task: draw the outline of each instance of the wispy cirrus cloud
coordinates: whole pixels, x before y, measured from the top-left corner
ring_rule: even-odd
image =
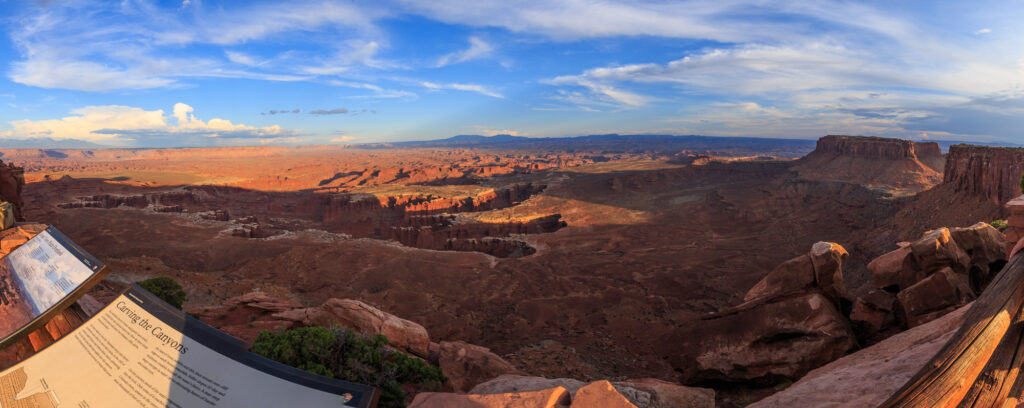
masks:
[[[442,90],[446,89],[473,92],[496,98],[504,98],[504,96],[499,93],[489,89],[483,85],[475,84],[451,83],[440,83],[425,81],[423,81],[418,84],[425,88],[436,90]]]
[[[338,49],[347,68],[358,65],[380,66],[384,63],[372,57],[380,46],[372,38],[380,34],[371,21],[387,13],[382,9],[361,8],[347,3],[325,2],[295,2],[286,6],[272,3],[232,9],[202,7],[200,3],[183,5],[192,12],[162,8],[147,2],[123,2],[119,4],[85,0],[73,3],[57,2],[24,5],[23,13],[7,31],[21,58],[12,62],[8,77],[15,82],[43,88],[80,90],[92,92],[162,88],[183,86],[182,80],[193,78],[245,78],[272,81],[310,80],[331,70],[338,72],[337,60],[324,60],[321,66],[299,66],[286,58],[267,58],[235,50],[224,50],[222,57],[205,51],[211,46],[233,46],[252,41],[278,41],[281,34],[323,31],[354,36]],[[183,51],[190,55],[181,57]]]
[[[470,46],[467,49],[447,54],[439,58],[433,67],[443,67],[448,65],[460,63],[475,59],[486,57],[492,53],[494,49],[492,45],[480,38],[472,35],[469,39]]]
[[[334,109],[325,110],[323,109],[319,109],[308,112],[313,115],[331,115],[346,114],[350,111],[346,108],[336,108]]]

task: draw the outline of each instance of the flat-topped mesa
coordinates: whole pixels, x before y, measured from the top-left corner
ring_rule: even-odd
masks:
[[[835,135],[829,135],[819,139],[816,148],[811,154],[819,153],[830,153],[840,155],[882,159],[894,159],[917,158],[915,142],[907,140],[875,137]]]
[[[917,142],[906,140],[876,137],[829,135],[819,139],[815,150],[797,162],[793,169],[797,171],[802,178],[814,180],[850,182],[861,184],[871,188],[880,188],[897,193],[915,193],[932,187],[941,181],[944,160],[939,145],[934,142]]]
[[[944,183],[951,185],[955,191],[965,193],[971,196],[982,198],[997,204],[1002,204],[1012,199],[1021,193],[1020,185],[1021,175],[1024,170],[1024,148],[991,147],[968,145],[955,145],[950,147],[945,166]]]

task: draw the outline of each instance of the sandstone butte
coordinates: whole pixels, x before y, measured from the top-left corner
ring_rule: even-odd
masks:
[[[457,165],[415,164],[415,154],[384,150],[380,154],[400,164],[388,168],[366,161],[344,168],[310,150],[244,148],[196,151],[208,164],[176,151],[67,152],[64,159],[49,153],[5,152],[5,159],[21,158],[32,166],[29,188],[22,189],[26,174],[10,164],[0,168],[0,197],[23,204],[26,217],[54,224],[132,278],[165,274],[181,279],[194,300],[186,306],[206,322],[248,342],[260,331],[334,323],[368,334],[386,334],[395,347],[441,367],[451,380],[443,393],[420,393],[407,403],[417,406],[616,406],[658,407],[744,404],[774,393],[754,406],[875,406],[896,394],[907,378],[932,378],[918,373],[957,333],[968,308],[987,297],[1024,226],[1024,205],[1008,205],[1020,173],[1018,150],[953,146],[944,158],[936,143],[830,135],[819,140],[814,151],[795,161],[760,156],[730,157],[728,152],[680,152],[609,156],[605,153],[493,154],[471,149],[447,152]],[[208,170],[191,181],[170,186],[144,179],[48,177],[77,168],[114,175],[119,155],[134,157],[136,169],[158,174],[177,159]],[[256,159],[253,179],[232,168],[215,169],[217,160],[232,157]],[[324,258],[348,270],[344,283],[323,277],[331,268]],[[112,281],[90,295],[101,305],[119,286]],[[983,222],[1008,216],[1011,226],[1005,235]],[[13,243],[32,234],[31,226],[10,232]],[[218,255],[224,253],[253,258],[239,265]],[[188,238],[206,249],[163,238],[170,235]],[[459,290],[448,293],[438,281],[459,282]],[[818,394],[824,390],[848,390],[854,397]],[[287,166],[290,176],[272,176],[275,166]],[[488,293],[489,301],[465,297],[465,293]],[[721,387],[720,393],[681,384]],[[775,386],[790,381],[794,384],[777,393]],[[298,162],[317,163],[296,172]],[[180,261],[183,250],[195,255]]]

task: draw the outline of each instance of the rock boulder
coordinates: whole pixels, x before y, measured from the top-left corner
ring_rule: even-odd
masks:
[[[506,374],[521,374],[521,372],[509,363],[486,348],[459,341],[440,343],[438,359],[439,365],[455,390],[459,392],[465,392],[484,382]]]
[[[988,223],[980,222],[969,227],[955,228],[951,231],[952,237],[966,253],[970,260],[970,275],[972,287],[976,293],[980,293],[995,274],[999,272],[1006,259],[1005,249],[1008,243],[1004,235]]]
[[[871,261],[867,267],[871,271],[876,287],[883,289],[894,291],[913,285],[920,279],[917,275],[914,269],[911,246],[907,245],[878,257]]]
[[[916,284],[897,294],[904,315],[904,319],[909,327],[914,327],[937,318],[974,299],[975,295],[971,289],[966,276],[955,272],[951,268],[947,267],[930,275]]]
[[[429,356],[429,335],[423,326],[382,311],[358,300],[331,298],[319,307],[286,311],[274,314],[274,317],[283,320],[298,322],[306,326],[316,325],[328,327],[337,325],[348,328],[364,334],[373,335],[381,334],[386,336],[392,346],[405,350],[415,355],[425,358]]]
[[[418,393],[408,407],[413,408],[437,408],[441,407],[450,408],[546,408],[569,407],[570,395],[564,388],[556,387],[543,390],[501,394],[489,394],[485,395],[442,393]]]
[[[847,251],[839,244],[828,242],[819,242],[813,245],[809,253],[789,260],[779,265],[749,290],[744,297],[745,303],[759,299],[765,300],[776,297],[805,291],[810,288],[817,288],[836,304],[840,304],[840,299],[847,298],[842,269],[842,263],[848,256]]]
[[[674,347],[666,351],[673,366],[681,372],[684,381],[700,380],[717,380],[741,382],[777,378],[798,378],[809,370],[840,357],[857,344],[847,318],[840,314],[830,300],[818,293],[807,293],[778,299],[764,304],[750,305],[719,313],[682,330],[673,337]]]

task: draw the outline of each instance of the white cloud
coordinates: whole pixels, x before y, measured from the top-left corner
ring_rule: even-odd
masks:
[[[254,40],[264,39],[282,33],[314,30],[327,27],[339,28],[348,27],[356,31],[371,32],[377,30],[372,24],[373,19],[388,14],[380,9],[363,8],[351,3],[320,1],[303,1],[305,2],[271,3],[236,9],[224,9],[208,10],[199,18],[189,24],[162,24],[152,34],[157,43],[183,44],[202,43],[221,45],[232,45]]]
[[[507,129],[502,130],[490,129],[486,128],[482,126],[472,126],[477,129],[474,131],[485,136],[496,136],[500,134],[507,134],[511,136],[523,136],[527,134],[522,133],[515,130]]]
[[[343,135],[338,137],[330,139],[330,143],[347,143],[355,141],[361,139],[361,138],[348,135]]]
[[[336,74],[354,66],[385,67],[391,63],[373,58],[381,44],[373,38],[382,36],[372,21],[390,13],[383,8],[363,7],[352,4],[323,1],[313,1],[282,4],[275,3],[233,8],[204,8],[202,3],[184,1],[180,8],[189,8],[189,13],[178,13],[147,2],[109,2],[83,0],[79,2],[55,2],[23,6],[25,12],[9,19],[7,31],[21,58],[11,62],[8,78],[18,83],[45,88],[90,91],[134,90],[183,86],[182,78],[248,78],[273,81],[310,80],[316,75]],[[277,57],[269,58],[228,50],[223,51],[229,62],[245,67],[237,70],[222,59],[209,58],[199,47],[235,45],[252,41],[280,41],[279,36],[312,33],[327,36],[344,35],[350,39],[343,42],[337,52],[348,65],[338,68],[334,56],[303,72],[301,67],[325,52],[316,50],[305,53],[286,52]]]
[[[475,92],[484,95],[497,98],[504,98],[504,96],[481,85],[473,84],[449,83],[437,83],[426,81],[421,81],[419,84],[423,87],[430,89],[437,90],[448,89],[472,92]]]
[[[830,43],[814,42],[801,45],[772,46],[768,45],[745,45],[729,48],[709,49],[661,64],[652,63],[593,68],[576,75],[559,76],[545,82],[553,85],[585,87],[590,94],[571,94],[572,98],[559,98],[572,103],[585,104],[616,103],[624,107],[643,107],[654,98],[628,91],[629,86],[659,84],[674,85],[677,94],[682,92],[721,95],[757,95],[776,98],[801,98],[806,94],[819,95],[828,90],[844,92],[854,89],[869,89],[882,90],[898,88],[901,95],[916,94],[934,101],[955,99],[948,95],[983,95],[1024,85],[1019,69],[984,61],[965,62],[954,67],[927,65],[922,66],[896,61],[879,62],[876,52]]]
[[[992,30],[988,28],[983,28],[974,32],[975,35],[991,34]]]
[[[573,85],[587,88],[591,92],[588,96],[578,93],[562,93],[561,97],[556,98],[580,105],[596,105],[612,107],[640,108],[651,102],[654,98],[644,96],[617,88],[607,83],[590,80],[583,76],[568,76],[558,77],[548,82],[555,85]]]
[[[82,61],[39,56],[28,60],[12,63],[9,75],[12,81],[22,84],[52,89],[67,89],[85,91],[105,91],[127,89],[144,89],[170,86],[177,82],[172,79],[157,75],[150,75],[139,70],[116,68],[88,61]]]
[[[276,125],[265,127],[255,127],[242,124],[235,124],[228,120],[216,118],[205,121],[196,118],[193,107],[182,103],[176,103],[170,116],[176,123],[171,125],[163,110],[148,111],[141,108],[115,105],[105,106],[89,106],[71,111],[72,115],[59,119],[37,120],[17,120],[10,122],[13,129],[9,137],[26,138],[74,139],[98,142],[122,142],[126,139],[153,137],[183,136],[243,138],[265,138],[289,136],[291,132]]]
[[[470,47],[464,50],[447,54],[439,58],[433,67],[443,67],[451,64],[455,64],[487,56],[495,49],[488,43],[479,37],[473,36],[469,37]]]
[[[240,52],[232,51],[225,51],[225,54],[229,61],[239,64],[250,66],[255,66],[262,64],[254,58],[250,56]]]

